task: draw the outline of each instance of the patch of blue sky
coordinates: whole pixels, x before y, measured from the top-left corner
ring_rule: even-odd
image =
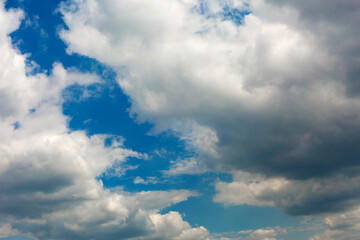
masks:
[[[244,23],[244,18],[251,13],[250,9],[247,7],[243,9],[233,8],[229,7],[231,6],[227,6],[225,7],[224,7],[222,12],[221,15],[223,20],[226,21],[226,20],[234,22],[237,25],[243,25]]]
[[[131,192],[142,190],[186,188],[198,176],[192,176],[189,180],[185,177],[180,181],[173,181],[161,180],[157,186],[149,184],[148,185],[132,184],[137,176],[162,178],[162,171],[168,169],[171,160],[190,156],[192,153],[185,151],[185,143],[167,131],[157,136],[152,136],[148,134],[153,126],[149,123],[137,124],[129,115],[128,109],[130,105],[129,99],[121,90],[116,82],[116,73],[110,68],[92,59],[77,54],[67,55],[66,46],[58,35],[58,30],[65,27],[61,17],[56,11],[60,1],[47,1],[42,4],[35,4],[28,0],[20,1],[10,0],[5,3],[7,8],[22,8],[25,13],[25,18],[18,30],[11,34],[13,42],[22,52],[28,54],[28,61],[35,62],[41,71],[50,73],[54,63],[59,62],[66,67],[73,67],[84,72],[91,72],[100,75],[105,82],[87,87],[76,85],[68,87],[63,93],[64,100],[63,109],[64,114],[70,118],[69,127],[70,131],[85,130],[89,136],[96,134],[106,134],[125,137],[124,146],[140,153],[146,153],[150,156],[150,160],[130,158],[127,163],[128,168],[134,170],[128,170],[126,175],[116,176],[102,176],[105,187],[111,187],[123,185],[126,190]],[[167,152],[166,156],[157,154],[162,151]],[[14,123],[14,129],[20,126]],[[188,185],[183,183],[189,181]],[[32,112],[37,110],[33,108]],[[175,182],[178,184],[170,184]]]
[[[14,130],[16,130],[20,128],[21,126],[20,122],[17,121],[13,123]]]
[[[261,207],[245,205],[237,206],[225,206],[219,203],[214,203],[212,199],[215,193],[213,186],[209,185],[209,183],[204,182],[196,186],[201,190],[201,194],[197,197],[193,197],[185,201],[173,206],[171,206],[163,210],[164,212],[171,211],[177,211],[182,214],[184,219],[194,226],[203,226],[210,230],[212,233],[221,232],[241,231],[243,230],[256,229],[279,226],[284,227],[298,226],[301,222],[301,218],[286,215],[278,209],[273,207]]]
[[[204,14],[202,15],[206,14],[207,10],[208,10],[206,2],[203,0],[199,0],[199,4],[194,6],[192,9],[192,11],[197,12],[195,13]]]
[[[141,153],[146,153],[150,159],[145,159],[129,158],[126,164],[131,170],[127,170],[126,175],[114,176],[102,176],[101,179],[106,187],[114,187],[122,184],[127,191],[148,190],[153,190],[155,187],[150,184],[144,185],[139,189],[140,184],[133,184],[135,178],[139,176],[144,178],[151,177],[162,178],[162,171],[168,169],[170,162],[180,157],[186,157],[192,153],[185,150],[185,143],[170,133],[168,132],[155,136],[146,134],[151,130],[152,125],[148,123],[140,124],[135,123],[134,119],[130,118],[127,110],[129,106],[129,102],[127,98],[121,91],[115,84],[112,88],[102,87],[95,89],[95,96],[84,99],[80,99],[84,91],[78,86],[73,86],[67,89],[64,94],[68,95],[67,99],[74,99],[67,101],[63,104],[64,114],[70,117],[69,128],[72,130],[85,130],[88,135],[99,134],[108,134],[111,136],[123,136],[125,147]],[[157,188],[164,188],[165,183],[169,187],[168,181],[158,181],[163,185],[157,184]],[[130,166],[138,166],[134,169]],[[108,139],[107,144],[112,140]],[[179,186],[179,188],[184,188],[184,186]]]
[[[50,72],[55,62],[59,62],[65,66],[63,67],[75,67],[81,71],[93,71],[97,73],[102,73],[107,67],[93,59],[76,54],[72,54],[70,55],[66,53],[66,45],[60,38],[58,33],[60,29],[66,28],[60,13],[57,11],[60,1],[56,1],[8,0],[5,3],[5,9],[16,8],[22,9],[24,13],[24,18],[18,30],[10,34],[13,44],[19,48],[23,54],[28,54],[28,61],[38,64],[42,71]]]
[[[252,13],[252,12],[248,3],[243,3],[243,5],[239,8],[240,7],[235,7],[231,4],[225,1],[220,3],[222,7],[221,11],[217,12],[218,13],[213,13],[210,9],[207,2],[203,0],[200,0],[198,6],[197,4],[194,8],[193,6],[193,11],[198,13],[199,14],[207,16],[207,18],[219,18],[223,21],[231,21],[237,25],[243,25],[244,23],[244,18],[248,15]]]

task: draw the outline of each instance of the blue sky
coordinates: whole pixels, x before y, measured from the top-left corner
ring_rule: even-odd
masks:
[[[5,183],[0,189],[0,239],[224,239],[356,239],[360,231],[356,219],[360,218],[359,151],[357,145],[360,134],[360,101],[358,62],[360,45],[352,40],[360,36],[360,32],[351,30],[358,20],[359,4],[349,0],[342,6],[333,2],[324,8],[316,3],[283,3],[279,1],[253,1],[181,0],[150,2],[142,0],[134,1],[97,0],[69,1],[1,0],[0,25],[2,56],[0,99],[1,161],[0,180]],[[344,22],[350,26],[347,30],[342,28]],[[336,41],[344,41],[341,47]]]

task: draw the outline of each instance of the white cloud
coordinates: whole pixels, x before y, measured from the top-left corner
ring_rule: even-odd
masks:
[[[309,240],[337,240],[348,239],[346,235],[343,231],[337,230],[328,230],[320,234],[318,234],[309,238]]]
[[[158,178],[153,176],[148,177],[145,179],[144,179],[141,177],[138,176],[134,179],[134,183],[137,184],[142,184],[146,185],[151,184],[156,184],[160,182],[161,182],[163,181]]]
[[[360,208],[358,207],[342,213],[332,214],[328,214],[323,216],[324,222],[328,229],[327,230],[312,237],[310,240],[317,240],[321,239],[328,240],[332,240],[339,239],[337,240],[353,239],[357,239],[360,233]]]
[[[12,229],[12,228],[10,224],[0,224],[0,236],[1,238],[15,235],[19,235],[21,233],[15,229]]]
[[[304,178],[317,174],[310,171],[303,159],[312,159],[321,154],[325,159],[318,159],[316,163],[323,167],[327,153],[336,166],[345,164],[327,150],[331,145],[339,145],[336,149],[342,149],[343,136],[350,137],[353,144],[357,138],[350,129],[358,128],[359,99],[347,97],[347,85],[337,79],[345,78],[343,66],[339,64],[343,56],[333,54],[314,30],[306,25],[297,9],[271,4],[261,0],[250,3],[250,9],[254,12],[245,17],[243,26],[223,19],[219,1],[208,1],[203,14],[195,10],[199,8],[199,1],[159,1],[152,3],[145,1],[124,1],[120,3],[112,0],[93,1],[69,1],[60,8],[69,29],[61,31],[60,35],[68,45],[68,50],[98,59],[118,70],[120,86],[131,99],[131,113],[140,121],[148,121],[156,123],[154,132],[170,129],[176,132],[202,155],[210,166],[224,170],[235,168],[284,175],[294,178]],[[282,161],[295,163],[297,172],[290,174],[289,168],[281,167]],[[227,6],[244,8],[246,1],[227,1]],[[80,41],[79,35],[88,36],[88,42]],[[199,136],[199,129],[206,129],[207,133]],[[353,155],[358,153],[352,148]]]
[[[0,65],[0,205],[0,237],[22,234],[26,234],[37,239],[146,239],[164,239],[169,233],[174,238],[186,236],[198,236],[199,240],[208,234],[204,228],[193,228],[179,217],[166,220],[172,226],[182,226],[180,232],[164,231],[158,227],[160,220],[168,215],[159,215],[159,210],[184,200],[197,194],[184,190],[130,193],[115,189],[105,189],[97,177],[116,164],[125,162],[127,157],[147,158],[145,155],[124,148],[121,138],[108,135],[99,135],[87,136],[84,131],[70,131],[67,126],[69,120],[62,114],[62,91],[67,87],[74,84],[85,85],[102,82],[96,75],[78,72],[74,69],[66,69],[60,64],[55,64],[50,75],[43,73],[29,75],[31,71],[25,63],[26,57],[11,45],[11,39],[6,35],[18,28],[22,15],[21,11],[4,11],[4,1],[0,1]],[[104,142],[108,138],[113,138],[112,144],[106,147]],[[155,214],[159,220],[154,219]],[[15,121],[18,127],[14,127]]]
[[[191,228],[188,223],[182,221],[180,214],[176,212],[170,212],[165,215],[155,214],[151,216],[151,218],[155,225],[156,230],[161,233],[166,233],[163,239],[186,240],[190,240],[205,239],[210,233],[203,227]],[[173,231],[169,231],[170,228]]]
[[[276,238],[272,238],[276,236],[277,236],[277,232],[273,229],[258,229],[250,234],[249,238],[251,239],[258,240],[273,240]]]
[[[201,162],[196,158],[185,158],[187,159],[182,159],[174,161],[171,161],[171,164],[168,170],[164,170],[163,173],[166,176],[173,176],[187,174],[191,175],[195,174],[201,174],[207,172],[208,170],[207,166],[202,162]]]
[[[278,206],[291,215],[316,215],[320,213],[345,212],[359,205],[358,143],[360,139],[360,125],[359,44],[360,31],[358,27],[360,6],[356,0],[336,1],[298,1],[294,2],[265,0],[246,1],[234,0],[226,1],[228,8],[249,9],[253,12],[245,17],[242,26],[224,18],[220,1],[202,1],[206,6],[201,10],[199,1],[165,0],[153,2],[144,1],[85,0],[81,1],[69,1],[60,8],[69,29],[61,31],[60,35],[68,45],[68,51],[82,54],[96,59],[113,67],[119,74],[118,81],[123,90],[131,98],[131,113],[139,121],[147,121],[155,123],[154,133],[170,129],[187,142],[189,149],[196,151],[200,161],[213,170],[243,172],[230,183],[218,183],[215,200],[231,204],[246,204]],[[170,171],[192,171],[192,161],[176,163]],[[78,36],[87,36],[85,42]]]
[[[261,176],[257,176],[250,174],[242,172],[238,172],[233,182],[229,183],[223,182],[218,182],[216,185],[216,189],[218,193],[214,198],[214,202],[221,202],[227,204],[234,204],[240,205],[244,204],[260,206],[273,206],[275,205],[272,201],[271,202],[272,198],[267,199],[266,197],[262,198],[260,197],[265,193],[272,192],[276,192],[287,183],[284,179],[266,179]]]
[[[212,235],[213,239],[228,240],[238,240],[242,239],[251,240],[276,240],[279,236],[279,239],[283,239],[282,235],[286,235],[286,239],[290,238],[291,236],[292,235],[287,235],[289,233],[287,229],[277,226],[275,227],[271,227],[263,228],[252,230],[244,230],[237,232],[227,232],[214,234]],[[298,232],[299,230],[300,229],[288,228],[291,232]]]

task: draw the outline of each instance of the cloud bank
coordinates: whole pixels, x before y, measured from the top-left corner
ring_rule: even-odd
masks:
[[[354,0],[336,1],[296,1],[266,0],[245,1],[237,0],[219,1],[175,0],[171,1],[163,0],[156,1],[72,0],[61,5],[61,12],[69,29],[61,31],[60,35],[68,45],[68,53],[79,53],[96,59],[113,67],[118,73],[118,83],[131,100],[131,113],[139,122],[148,121],[155,124],[154,133],[170,130],[187,141],[188,147],[196,150],[199,162],[216,171],[234,172],[234,183],[217,183],[215,201],[233,204],[270,205],[279,207],[289,214],[315,216],[355,211],[359,205],[359,179],[360,101],[359,68],[360,64],[359,21],[360,3]],[[179,162],[169,173],[186,168],[191,162]]]

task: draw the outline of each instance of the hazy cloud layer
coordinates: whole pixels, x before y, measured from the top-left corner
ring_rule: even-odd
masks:
[[[24,234],[39,239],[187,239],[205,239],[210,233],[203,227],[193,228],[176,212],[160,215],[159,210],[184,200],[197,194],[186,190],[181,190],[129,193],[125,192],[120,189],[105,189],[96,177],[107,171],[116,163],[120,167],[127,157],[146,158],[146,156],[125,148],[122,144],[121,138],[105,135],[88,136],[82,131],[71,132],[67,127],[68,119],[62,112],[62,90],[73,84],[86,85],[102,82],[96,75],[81,73],[73,69],[64,69],[61,64],[55,64],[50,75],[42,74],[30,75],[30,67],[25,64],[26,57],[11,45],[11,40],[8,35],[19,26],[23,13],[16,10],[4,11],[4,1],[0,1],[0,163],[0,238],[8,236]],[[105,140],[110,139],[112,143],[105,146]]]
[[[224,171],[239,170],[261,175],[265,180],[259,183],[239,182],[235,174],[233,183],[218,183],[216,201],[235,204],[271,205],[280,207],[286,212],[297,215],[310,215],[346,211],[359,205],[359,176],[358,172],[360,151],[358,144],[360,140],[360,71],[360,31],[358,27],[360,8],[359,2],[355,0],[335,1],[288,1],[264,0],[246,1],[237,0],[221,1],[174,0],[144,1],[85,0],[81,1],[68,1],[60,7],[69,30],[59,32],[68,46],[68,51],[78,53],[95,58],[117,70],[119,84],[132,101],[131,112],[138,121],[149,121],[155,123],[154,133],[170,129],[187,141],[189,147],[197,151],[201,165],[204,161],[209,168]],[[168,171],[172,173],[196,164],[181,161]],[[236,195],[227,191],[233,188],[240,192]]]

